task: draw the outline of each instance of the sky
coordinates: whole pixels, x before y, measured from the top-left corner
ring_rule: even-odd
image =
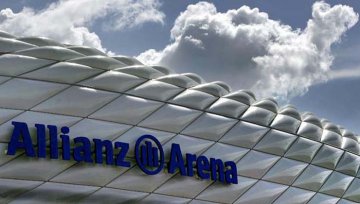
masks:
[[[111,55],[126,55],[136,57],[147,64],[157,64],[171,68],[177,73],[192,72],[199,74],[207,81],[223,81],[231,85],[232,90],[245,89],[252,90],[258,98],[275,97],[281,106],[288,103],[295,105],[299,110],[312,112],[320,118],[324,118],[360,134],[360,22],[359,24],[360,0],[337,1],[333,0],[321,1],[274,0],[270,1],[251,0],[233,1],[228,0],[206,1],[198,1],[180,0],[176,1],[154,0],[74,0],[60,1],[26,0],[19,1],[3,0],[0,3],[0,29],[18,36],[43,36],[65,43],[84,45],[95,47]]]

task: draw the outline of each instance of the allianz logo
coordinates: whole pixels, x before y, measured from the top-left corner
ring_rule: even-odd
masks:
[[[90,140],[89,138],[82,136],[74,137],[71,143],[70,132],[70,128],[65,126],[60,128],[54,125],[35,124],[36,134],[36,145],[33,141],[27,123],[22,122],[12,121],[13,129],[8,146],[7,155],[15,155],[17,151],[24,151],[26,156],[31,157],[70,160],[81,162],[103,164],[129,168],[132,164],[127,160],[130,147],[129,143],[117,141],[113,142],[109,140],[95,139]],[[194,177],[195,175],[201,179],[209,179],[229,184],[238,184],[236,164],[232,161],[227,161],[223,162],[221,159],[211,158],[207,158],[206,156],[187,153],[183,156],[180,145],[172,142],[169,157],[169,161],[165,163],[165,154],[161,144],[153,135],[143,135],[137,139],[134,147],[135,159],[136,163],[143,172],[149,175],[153,175],[157,174],[163,170],[171,174],[179,172],[182,176]]]

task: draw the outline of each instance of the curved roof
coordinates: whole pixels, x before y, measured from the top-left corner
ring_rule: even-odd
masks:
[[[281,157],[275,168],[280,169],[294,161],[310,162],[317,167],[305,173],[317,172],[319,167],[333,170],[347,175],[356,176],[360,163],[352,157],[341,157],[343,151],[353,155],[360,155],[359,136],[341,127],[308,112],[299,113],[295,107],[290,105],[279,107],[276,101],[270,98],[257,100],[252,92],[245,90],[234,91],[224,82],[206,82],[198,75],[191,73],[175,73],[166,67],[145,65],[132,57],[120,56],[109,56],[98,50],[84,46],[64,45],[45,38],[31,37],[18,38],[0,30],[0,95],[6,95],[0,99],[0,130],[10,119],[30,119],[29,114],[38,114],[41,120],[68,125],[73,124],[83,119],[100,126],[106,122],[122,124],[118,128],[116,134],[123,134],[131,125],[139,128],[149,128],[155,131],[164,131],[163,140],[168,140],[175,134],[180,134],[176,139],[187,144],[188,148],[205,150],[218,141],[214,147],[219,148],[223,145],[252,149],[239,163],[241,174],[251,174],[252,178],[262,173],[254,166],[249,165],[244,170],[240,163],[263,157],[262,162],[256,164],[270,168]],[[298,187],[312,190],[314,184],[304,178],[302,183],[295,183]],[[277,173],[271,171],[262,179],[279,182]],[[264,186],[271,185],[264,181],[260,181],[253,188],[261,192]],[[58,115],[59,121],[48,117],[49,113]],[[7,138],[0,132],[0,142],[6,142]],[[273,156],[270,160],[260,152],[268,153]],[[110,131],[108,126],[104,127],[103,132]],[[198,139],[196,143],[188,135]],[[331,190],[328,194],[337,196]],[[208,152],[217,151],[210,148]],[[353,201],[352,195],[347,196]],[[78,97],[82,100],[72,100]],[[118,114],[120,108],[122,115]]]
[[[164,100],[168,103],[180,104],[185,106],[226,116],[237,118],[271,127],[287,132],[300,134],[305,137],[310,134],[323,134],[323,130],[334,136],[331,143],[328,139],[329,135],[310,136],[312,138],[333,145],[339,148],[344,148],[342,137],[359,142],[359,137],[353,133],[323,119],[321,120],[311,113],[300,114],[295,107],[288,105],[280,108],[274,99],[270,98],[257,100],[252,92],[245,90],[231,92],[231,88],[225,83],[220,81],[206,82],[199,76],[193,73],[176,74],[167,68],[159,66],[147,66],[132,57],[120,56],[109,56],[94,48],[83,46],[64,45],[49,39],[41,37],[25,37],[17,38],[1,30],[0,37],[0,50],[1,56],[0,63],[3,64],[15,57],[18,61],[26,62],[28,66],[25,70],[0,70],[0,74],[7,75],[14,72],[11,76],[54,81],[65,83],[77,82],[84,86],[103,89],[109,91],[125,92],[130,88],[139,85],[136,89],[129,91],[130,95],[139,96],[156,100]],[[56,68],[61,69],[62,64],[66,66],[68,71],[79,76],[70,76],[65,80],[61,80],[62,76],[58,79],[51,77],[56,74]],[[36,67],[50,65],[46,70],[36,71]],[[314,125],[320,129],[316,131],[306,124]],[[112,70],[112,72],[104,72],[100,70]],[[242,110],[234,115],[234,110]],[[45,60],[42,65],[38,60]],[[52,65],[49,64],[59,62],[60,64]],[[125,89],[115,87],[126,87]]]

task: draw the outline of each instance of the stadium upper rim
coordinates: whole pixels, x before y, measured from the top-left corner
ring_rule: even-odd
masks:
[[[40,59],[60,61],[92,66],[103,70],[120,72],[147,80],[145,81],[153,80],[153,86],[159,90],[145,94],[142,97],[183,106],[216,114],[259,124],[290,133],[296,134],[334,146],[360,155],[360,136],[338,125],[336,125],[325,119],[321,119],[309,112],[299,113],[295,106],[289,105],[279,107],[277,102],[272,98],[268,98],[257,100],[255,96],[251,91],[241,90],[232,92],[230,86],[221,81],[207,82],[195,73],[186,73],[178,74],[167,68],[160,66],[151,66],[145,65],[138,60],[132,57],[122,56],[109,56],[103,52],[91,47],[76,45],[72,45],[62,44],[47,38],[41,37],[17,37],[0,30],[0,56],[5,55],[21,55]],[[300,123],[306,123],[329,132],[326,137],[312,136],[306,128],[300,129]],[[173,87],[179,87],[185,90],[191,91],[190,95],[177,101],[170,100],[169,95],[174,95]],[[244,107],[256,109],[253,115],[244,115]],[[217,106],[209,106],[215,104],[218,100],[222,100],[221,104]],[[116,90],[114,89],[109,91],[124,92],[121,90]],[[155,97],[150,96],[153,93],[159,94]],[[86,84],[80,84],[86,87]],[[272,117],[268,117],[269,113]]]

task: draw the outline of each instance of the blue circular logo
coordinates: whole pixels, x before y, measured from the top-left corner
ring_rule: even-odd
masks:
[[[164,165],[164,152],[161,144],[154,136],[150,135],[143,135],[136,141],[135,148],[135,156],[136,162],[141,170],[145,173],[149,175],[154,175],[158,173],[163,169]],[[156,147],[153,147],[151,141],[155,143]]]

